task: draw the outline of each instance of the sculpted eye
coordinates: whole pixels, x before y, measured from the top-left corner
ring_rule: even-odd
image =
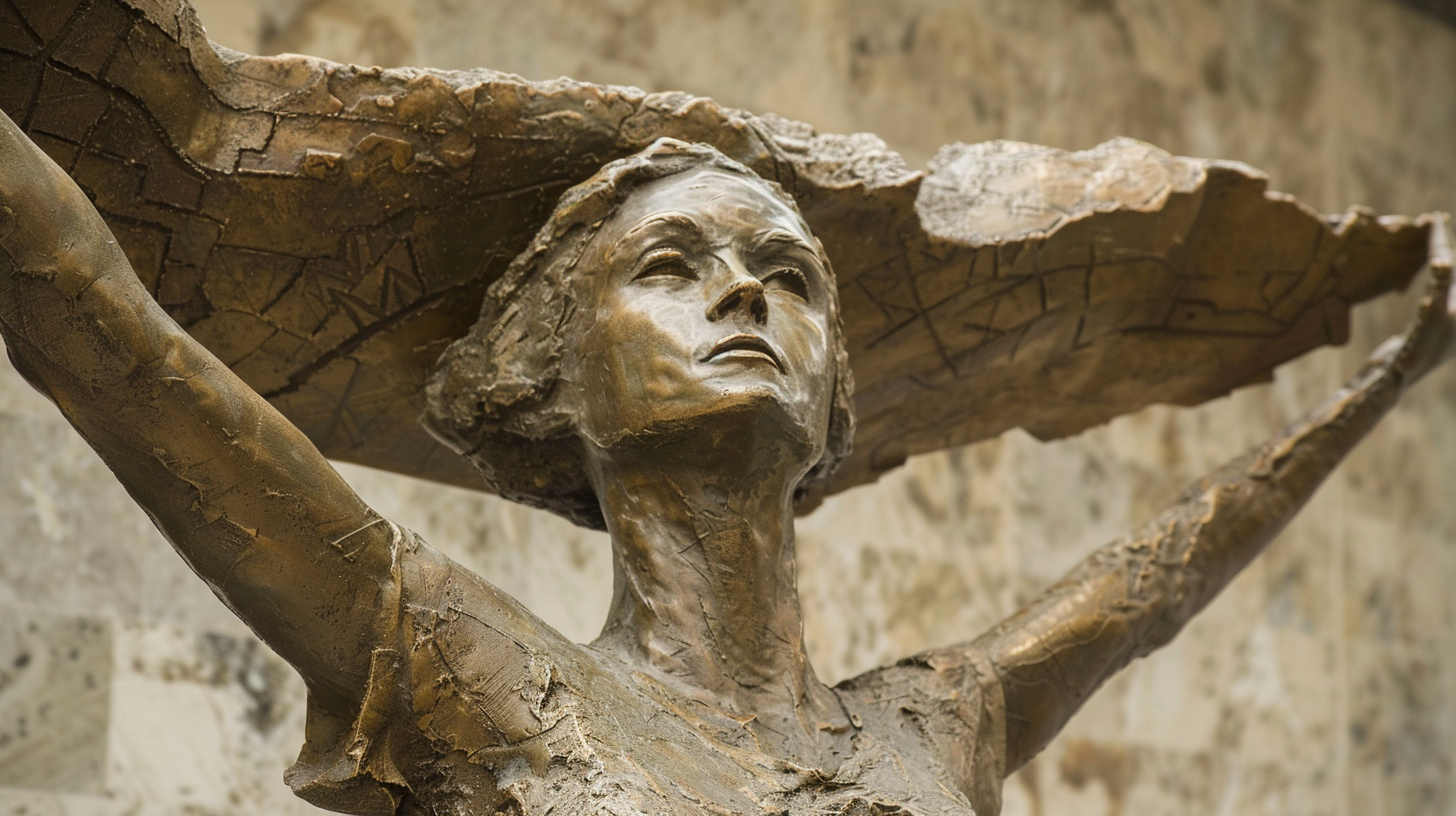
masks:
[[[696,271],[688,262],[685,256],[677,250],[666,249],[653,251],[644,256],[639,265],[639,270],[633,277],[633,281],[657,277],[679,278],[689,280],[697,280],[698,276]]]
[[[806,301],[808,300],[808,281],[804,273],[796,267],[790,266],[776,268],[772,270],[761,279],[766,291],[778,290],[786,291]]]

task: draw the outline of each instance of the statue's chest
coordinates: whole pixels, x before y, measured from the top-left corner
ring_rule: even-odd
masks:
[[[949,789],[935,762],[923,753],[909,757],[904,747],[866,728],[843,739],[843,753],[827,762],[835,767],[806,768],[757,751],[735,738],[722,739],[681,712],[636,695],[632,702],[618,698],[611,707],[583,706],[581,711],[569,711],[522,753],[519,763],[497,775],[497,790],[524,816],[639,816],[763,815],[804,816],[873,816],[878,813],[905,816],[975,816],[965,798]]]
[[[406,695],[398,703],[408,716],[395,718],[398,740],[378,738],[380,749],[394,753],[415,812],[437,816],[547,816],[871,816],[875,814],[974,816],[973,810],[907,712],[914,707],[905,694],[890,700],[843,701],[849,726],[808,750],[782,751],[773,747],[768,722],[740,722],[626,665],[583,648],[558,648],[551,656],[532,651],[527,671],[504,674],[488,633],[475,632],[463,616],[434,626],[413,642],[406,682],[389,684]],[[786,761],[782,756],[815,756],[813,760]]]

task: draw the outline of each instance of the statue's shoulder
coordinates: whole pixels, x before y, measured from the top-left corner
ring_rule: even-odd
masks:
[[[1005,773],[1005,703],[999,678],[987,659],[972,649],[947,649],[923,653],[865,673],[840,683],[835,689],[853,716],[864,728],[894,741],[898,753],[905,757],[926,756],[947,772],[953,785],[964,793],[977,812],[999,813],[1001,788]]]
[[[399,587],[398,628],[391,645],[409,676],[406,683],[412,711],[422,730],[465,742],[460,747],[472,752],[491,745],[513,745],[542,733],[558,719],[550,710],[553,687],[596,660],[584,648],[565,637],[505,592],[406,531],[406,541],[396,561],[396,582]]]
[[[310,699],[306,745],[286,778],[297,794],[319,806],[347,813],[392,813],[406,792],[441,774],[473,790],[494,791],[498,786],[496,762],[535,765],[551,752],[549,746],[569,707],[563,705],[563,679],[587,668],[595,660],[500,589],[430,546],[412,532],[395,526],[390,583],[383,595],[365,696],[356,710],[346,713],[327,710]]]

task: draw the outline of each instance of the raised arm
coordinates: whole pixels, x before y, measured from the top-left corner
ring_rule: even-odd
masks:
[[[927,654],[928,665],[974,663],[1000,682],[1006,709],[1006,775],[1042,750],[1093,692],[1123,666],[1165,644],[1276,536],[1344,456],[1397,401],[1403,389],[1456,351],[1456,296],[1451,289],[1451,258],[1443,220],[1432,223],[1431,268],[1435,276],[1417,319],[1405,333],[1384,343],[1356,376],[1318,408],[1288,426],[1267,443],[1192,485],[1175,504],[1138,532],[1102,548],[1033,603],[971,644]]]
[[[184,558],[234,612],[305,676],[318,703],[346,712],[361,698],[373,645],[371,637],[390,570],[394,529],[365,505],[303,435],[166,316],[141,285],[101,218],[70,178],[0,113],[0,326],[11,360],[31,384],[48,396],[93,447]]]

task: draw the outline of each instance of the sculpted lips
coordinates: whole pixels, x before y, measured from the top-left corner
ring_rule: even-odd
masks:
[[[785,370],[783,364],[776,351],[763,339],[752,334],[738,333],[724,338],[714,345],[710,351],[701,358],[700,362],[707,362],[727,354],[763,357],[781,371]]]

